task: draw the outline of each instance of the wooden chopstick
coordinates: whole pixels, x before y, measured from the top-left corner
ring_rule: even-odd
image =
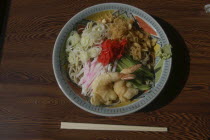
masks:
[[[168,131],[167,127],[156,127],[142,126],[138,126],[122,125],[116,125],[104,124],[100,124],[84,123],[79,123],[65,122],[61,122],[61,129],[71,129],[88,130],[107,130],[124,131],[147,131],[162,132],[166,132]]]

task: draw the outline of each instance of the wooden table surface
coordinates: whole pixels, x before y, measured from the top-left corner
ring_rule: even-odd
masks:
[[[151,0],[142,0],[138,1],[134,0],[115,0],[115,2],[123,2],[137,7],[152,15],[160,24],[166,32],[173,47],[173,66],[171,76],[165,89],[158,98],[150,105],[141,111],[129,115],[118,117],[107,117],[97,116],[86,112],[78,108],[67,99],[57,85],[53,72],[52,65],[52,53],[55,40],[60,30],[69,19],[77,13],[85,8],[99,3],[112,2],[111,0],[88,0],[84,1],[78,0],[16,0],[11,1],[9,11],[2,53],[0,69],[0,140],[72,140],[76,139],[93,140],[113,140],[166,139],[208,139],[210,136],[210,31],[210,14],[205,13],[204,6],[209,1],[189,0],[172,0],[163,2],[159,0],[155,1]],[[91,123],[118,124],[153,126],[161,126],[169,128],[169,132],[165,133],[151,132],[131,132],[107,131],[59,130],[61,121]]]

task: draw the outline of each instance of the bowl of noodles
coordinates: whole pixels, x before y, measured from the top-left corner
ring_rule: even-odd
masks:
[[[129,114],[141,109],[153,101],[158,95],[164,87],[169,76],[172,62],[172,58],[171,47],[164,31],[158,23],[147,13],[135,7],[129,5],[117,3],[106,3],[93,6],[83,10],[70,19],[61,30],[56,40],[53,52],[53,66],[54,72],[58,85],[69,100],[82,109],[91,113],[104,116],[119,116]]]

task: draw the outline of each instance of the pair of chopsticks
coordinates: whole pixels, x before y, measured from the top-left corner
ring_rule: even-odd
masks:
[[[168,131],[167,127],[156,127],[142,126],[138,126],[122,125],[116,125],[104,124],[100,124],[84,123],[79,123],[65,122],[61,122],[61,129],[69,129],[86,130],[104,130],[121,131],[148,131],[152,132],[150,131],[157,132],[166,132]]]

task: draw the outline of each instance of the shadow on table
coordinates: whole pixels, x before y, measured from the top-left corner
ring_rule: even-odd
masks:
[[[169,40],[169,41],[173,48],[172,49],[172,55],[173,53],[172,60],[172,66],[170,75],[167,83],[166,84],[164,88],[155,100],[147,106],[141,110],[139,111],[142,112],[149,112],[160,108],[163,107],[168,104],[176,98],[181,92],[184,87],[189,75],[190,63],[189,53],[185,44],[184,40],[175,28],[173,28],[170,24],[163,20],[155,16],[152,17],[161,25],[161,26],[164,30]]]
[[[4,41],[6,29],[7,24],[7,20],[9,15],[10,4],[11,0],[0,0],[0,63],[1,65],[1,60],[2,56]]]

